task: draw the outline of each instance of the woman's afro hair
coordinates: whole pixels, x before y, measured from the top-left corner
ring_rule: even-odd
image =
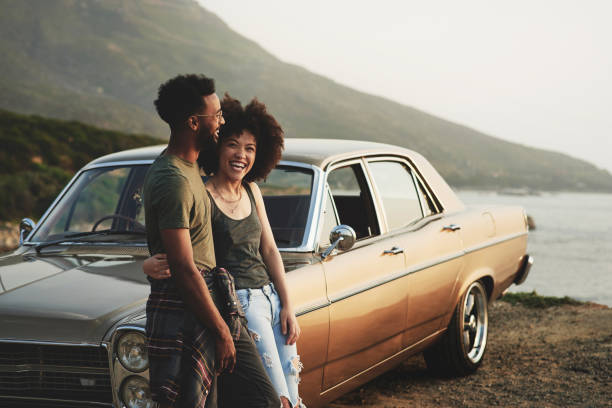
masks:
[[[219,138],[215,148],[204,149],[199,155],[198,162],[207,174],[215,173],[218,167],[218,149],[228,137],[242,134],[246,130],[253,134],[256,140],[256,157],[253,166],[244,179],[248,182],[264,180],[281,158],[284,142],[284,133],[281,127],[274,117],[267,112],[266,106],[255,98],[243,108],[240,102],[226,93],[221,103],[221,107],[225,121],[219,132]]]

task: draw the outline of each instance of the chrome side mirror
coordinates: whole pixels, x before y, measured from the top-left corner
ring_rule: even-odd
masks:
[[[356,238],[356,234],[352,227],[342,224],[334,227],[330,233],[330,242],[332,243],[321,255],[322,259],[324,259],[337,247],[343,251],[349,250],[355,244]]]
[[[36,226],[36,224],[32,220],[28,218],[23,218],[25,219],[22,219],[19,225],[19,245],[22,245],[25,240],[30,233]]]

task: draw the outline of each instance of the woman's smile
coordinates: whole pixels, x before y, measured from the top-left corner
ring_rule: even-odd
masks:
[[[255,160],[256,150],[256,139],[249,131],[245,130],[241,134],[231,136],[222,141],[219,151],[219,172],[224,174],[232,178],[244,178],[251,169]]]
[[[237,170],[241,170],[247,167],[247,163],[239,161],[237,161],[233,160],[235,161],[230,161],[229,163],[231,167],[237,169]]]

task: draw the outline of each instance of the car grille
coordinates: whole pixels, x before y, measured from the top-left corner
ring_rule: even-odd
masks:
[[[82,401],[105,403],[112,403],[112,394],[111,390],[108,357],[106,349],[102,347],[27,344],[19,343],[0,343],[0,402],[9,396],[39,399]]]

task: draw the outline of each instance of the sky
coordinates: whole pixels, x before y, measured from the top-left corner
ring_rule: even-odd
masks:
[[[503,139],[526,145],[565,153],[588,161],[612,172],[612,27],[609,22],[612,11],[612,1],[522,0],[504,1],[380,0],[367,2],[359,0],[313,0],[305,1],[261,0],[255,1],[197,0],[203,7],[216,14],[234,30],[257,43],[282,61],[298,65],[360,91],[381,96]]]

